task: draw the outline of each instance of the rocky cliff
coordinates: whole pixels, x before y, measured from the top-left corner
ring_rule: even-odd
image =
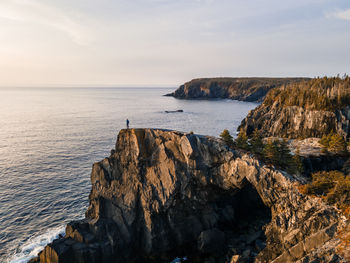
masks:
[[[45,248],[33,262],[170,262],[177,257],[188,262],[316,262],[346,262],[335,250],[340,242],[336,235],[346,224],[346,220],[336,208],[325,204],[321,199],[308,197],[298,192],[298,186],[304,182],[302,178],[279,171],[265,165],[248,155],[227,147],[218,139],[209,137],[164,130],[146,129],[120,130],[115,148],[112,152],[111,156],[93,165],[91,176],[92,189],[89,197],[90,203],[84,220],[71,222],[67,225],[65,237],[55,240]]]
[[[277,136],[275,137],[296,138],[321,137],[334,131],[346,139],[349,138],[350,126],[350,78],[346,75],[344,78],[336,77],[331,77],[317,78],[302,82],[294,83],[271,90],[269,92],[261,105],[249,113],[247,117],[243,120],[239,129],[243,129],[248,135],[252,133],[254,129],[259,130],[264,137]]]
[[[201,99],[224,98],[245,101],[262,101],[269,90],[276,87],[283,85],[307,80],[307,78],[203,78],[201,79],[194,79],[182,85],[174,92],[166,95],[182,99]]]
[[[241,123],[239,130],[242,129],[249,135],[256,129],[258,129],[264,137],[274,136],[272,137],[296,138],[320,137],[333,131],[349,139],[350,131],[350,107],[334,111],[305,109],[299,106],[286,106],[276,101],[271,105],[261,104],[255,109],[249,112],[247,116]]]

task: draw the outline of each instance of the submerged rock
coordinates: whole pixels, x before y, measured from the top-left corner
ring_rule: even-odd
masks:
[[[166,110],[165,113],[172,113],[183,112],[183,110],[181,109],[179,110]]]
[[[302,178],[285,173],[264,165],[248,155],[226,147],[220,140],[215,138],[171,131],[151,129],[131,129],[120,131],[114,152],[111,156],[93,165],[91,176],[92,189],[89,196],[90,204],[84,220],[74,221],[67,225],[65,237],[55,240],[45,248],[33,262],[170,262],[176,258],[185,257],[190,262],[290,262],[320,256],[319,262],[326,262],[331,255],[336,262],[345,262],[335,249],[338,243],[336,236],[337,231],[345,227],[345,219],[336,208],[325,204],[319,199],[302,195],[298,190],[298,185],[303,182]]]

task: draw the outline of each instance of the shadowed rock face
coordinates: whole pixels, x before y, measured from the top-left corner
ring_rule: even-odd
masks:
[[[329,262],[331,257],[337,258],[335,262],[344,262],[335,252],[336,241],[335,234],[346,222],[335,208],[324,204],[321,200],[304,196],[298,192],[297,187],[302,179],[281,172],[265,166],[249,156],[227,148],[219,139],[171,131],[148,129],[131,129],[120,131],[115,150],[111,156],[93,165],[91,176],[92,189],[89,197],[90,205],[86,213],[86,219],[69,223],[66,229],[66,236],[55,241],[47,246],[33,262],[169,262],[176,257],[185,256],[192,262],[239,262],[293,262],[303,259],[305,263],[316,258],[321,262]]]
[[[269,90],[282,85],[308,80],[308,78],[204,78],[200,79],[194,79],[182,85],[174,92],[166,95],[181,99],[202,99],[225,98],[244,101],[262,101]]]

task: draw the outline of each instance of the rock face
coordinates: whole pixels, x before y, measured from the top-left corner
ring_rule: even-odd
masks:
[[[307,178],[311,178],[311,174],[319,171],[323,171],[344,170],[346,174],[350,174],[350,170],[348,171],[347,167],[350,167],[350,166],[346,164],[347,159],[350,165],[350,160],[347,155],[339,155],[332,153],[324,153],[322,149],[322,145],[319,143],[320,139],[318,138],[307,138],[302,140],[298,139],[291,139],[287,141],[288,146],[292,153],[296,154],[298,152],[301,157],[303,164],[303,176]],[[269,140],[279,140],[282,138],[273,137],[264,138],[265,142]]]
[[[47,246],[33,262],[170,262],[177,257],[187,257],[188,262],[310,262],[346,262],[335,250],[339,243],[335,234],[346,225],[346,221],[336,208],[326,205],[319,199],[302,195],[298,190],[298,185],[304,180],[266,166],[246,154],[227,148],[219,139],[164,130],[146,129],[130,129],[120,131],[115,148],[111,156],[93,165],[91,176],[92,189],[89,197],[90,205],[86,213],[86,219],[72,222],[67,225],[65,237],[56,240]]]
[[[238,129],[243,129],[248,135],[252,133],[254,129],[258,129],[264,137],[268,137],[272,136],[276,137],[293,138],[321,137],[326,134],[328,134],[332,131],[336,132],[349,139],[350,131],[350,106],[341,110],[332,111],[312,110],[308,110],[298,106],[286,106],[280,105],[277,101],[271,105],[262,104],[255,109],[251,111],[243,121]]]
[[[276,87],[283,85],[307,80],[307,78],[203,78],[201,79],[194,79],[182,85],[174,92],[166,95],[182,99],[198,99],[227,98],[237,100],[254,102],[252,101],[262,101],[269,90]]]

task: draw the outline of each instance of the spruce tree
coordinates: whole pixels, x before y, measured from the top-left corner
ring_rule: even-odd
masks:
[[[227,129],[223,129],[225,130],[220,134],[220,136],[226,144],[226,145],[231,146],[233,145],[233,137],[232,137]]]
[[[237,147],[245,150],[249,150],[248,137],[244,131],[245,130],[241,129],[235,141]]]
[[[322,152],[327,152],[328,150],[331,139],[334,133],[332,130],[329,134],[325,135],[324,134],[319,142],[322,146]]]
[[[292,161],[292,156],[286,140],[284,139],[280,141],[278,141],[278,150],[277,163],[281,166],[286,168],[291,165]]]
[[[252,152],[258,154],[262,154],[264,147],[264,145],[261,134],[260,133],[257,129],[255,129],[252,135],[252,139],[251,137],[250,142]]]
[[[347,148],[346,142],[342,136],[336,133],[332,135],[330,140],[329,143],[329,150],[334,152],[337,153],[341,154],[346,152]]]
[[[278,145],[276,141],[272,141],[270,138],[267,143],[264,145],[263,154],[264,157],[267,161],[271,163],[276,164],[276,160],[278,155]]]

